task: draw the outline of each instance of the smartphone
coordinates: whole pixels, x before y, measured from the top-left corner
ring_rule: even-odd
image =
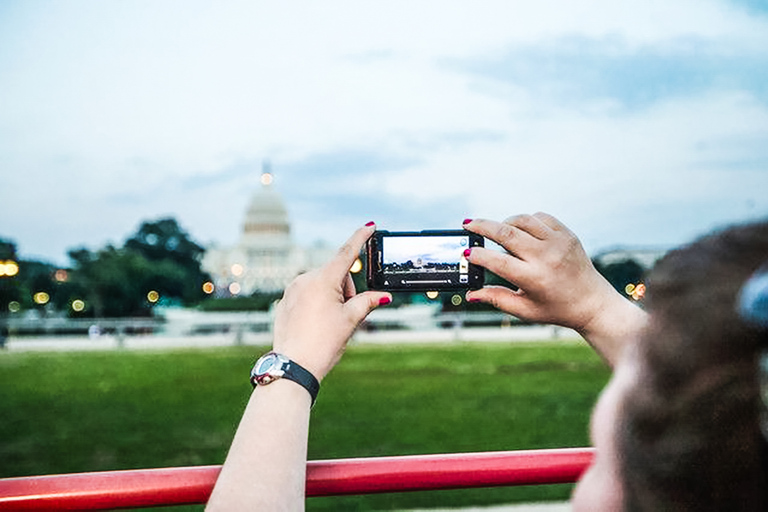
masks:
[[[465,249],[485,246],[483,237],[465,230],[430,230],[415,232],[400,232],[376,231],[368,241],[366,250],[368,288],[373,290],[418,292],[435,291],[453,291],[482,288],[484,282],[484,268],[470,264],[464,254]]]

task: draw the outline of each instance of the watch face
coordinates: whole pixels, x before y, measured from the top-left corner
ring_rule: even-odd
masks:
[[[277,358],[273,355],[269,355],[262,360],[258,367],[256,371],[257,374],[260,375],[267,373],[271,368],[274,364]]]

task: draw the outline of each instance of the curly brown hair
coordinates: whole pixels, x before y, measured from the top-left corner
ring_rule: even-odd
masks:
[[[759,268],[768,262],[768,221],[733,227],[705,237],[670,253],[657,264],[648,277],[646,307],[651,319],[637,347],[641,382],[628,392],[621,404],[621,419],[616,433],[624,488],[625,510],[632,511],[695,510],[768,510],[768,448],[760,429],[761,405],[758,372],[759,357],[768,346],[768,332],[742,321],[735,308],[740,287]]]

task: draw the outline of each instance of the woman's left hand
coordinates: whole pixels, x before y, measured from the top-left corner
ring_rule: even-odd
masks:
[[[367,240],[375,230],[375,225],[370,223],[358,229],[340,249],[333,259],[323,267],[299,276],[290,284],[276,309],[276,317],[274,323],[274,349],[309,370],[320,382],[340,359],[348,341],[361,321],[375,308],[391,302],[391,293],[368,291],[357,294],[349,271]]]

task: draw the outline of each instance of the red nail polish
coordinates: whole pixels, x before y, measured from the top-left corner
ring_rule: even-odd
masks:
[[[464,219],[462,224],[464,225],[468,224],[472,222],[472,220],[471,218],[468,218]]]
[[[368,227],[375,225],[375,222],[373,221],[371,221],[367,223],[366,222],[365,226]]]
[[[379,299],[379,305],[382,306],[386,305],[390,303],[391,303],[391,299],[388,297],[383,297]]]
[[[468,248],[464,250],[463,254],[465,258],[468,258],[470,256],[471,252],[471,248]]]
[[[481,300],[473,297],[474,298],[470,298],[467,300],[471,303],[477,303],[481,302]]]

